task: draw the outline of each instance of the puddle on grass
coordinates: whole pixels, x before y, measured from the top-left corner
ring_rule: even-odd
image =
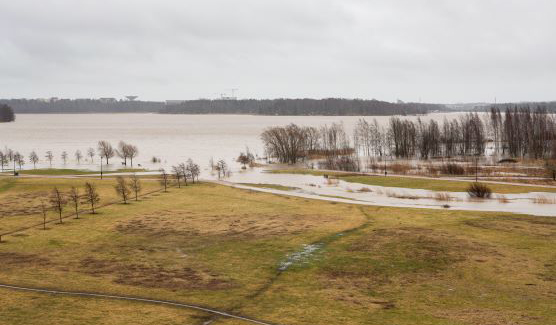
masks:
[[[285,260],[279,263],[278,270],[282,272],[285,271],[292,266],[298,265],[307,264],[312,257],[313,257],[316,252],[323,248],[323,243],[317,243],[315,244],[307,244],[303,246],[301,250],[288,255]]]

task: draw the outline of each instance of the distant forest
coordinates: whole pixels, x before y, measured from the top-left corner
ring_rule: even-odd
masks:
[[[136,112],[138,113],[151,112],[155,113],[161,110],[164,106],[164,102],[132,101],[125,101],[89,99],[63,99],[50,101],[46,101],[33,99],[11,99],[9,100],[0,100],[0,104],[6,104],[12,107],[16,113],[132,113]]]
[[[131,113],[135,112],[140,113],[146,112],[172,114],[234,114],[267,115],[335,115],[343,116],[402,115],[425,114],[432,111],[446,110],[445,105],[410,103],[393,103],[375,100],[339,99],[324,99],[320,100],[310,99],[236,100],[190,100],[172,104],[167,104],[163,102],[133,101],[92,99],[63,99],[50,101],[46,100],[26,99],[13,99],[9,100],[0,100],[0,104],[6,104],[12,107],[16,113]]]
[[[160,111],[162,113],[173,114],[239,114],[262,115],[314,115],[347,116],[392,115],[421,114],[425,114],[431,111],[442,110],[446,109],[444,105],[411,103],[393,103],[375,100],[341,99],[332,98],[319,100],[313,99],[284,99],[262,100],[248,99],[250,100],[193,100],[187,101],[174,105],[168,105]]]
[[[0,104],[0,122],[10,122],[15,121],[15,116],[14,112],[10,106],[4,104]]]

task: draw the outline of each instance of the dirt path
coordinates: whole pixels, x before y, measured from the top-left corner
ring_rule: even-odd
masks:
[[[6,284],[0,284],[0,288],[21,291],[57,295],[94,298],[129,301],[162,305],[195,310],[211,314],[216,316],[241,320],[249,323],[263,325],[278,325],[280,324],[254,319],[254,318],[228,313],[228,312],[193,304],[182,303],[177,301],[161,300],[147,298],[134,296],[122,296],[110,294],[91,292],[65,291],[62,290],[39,288],[24,287]]]

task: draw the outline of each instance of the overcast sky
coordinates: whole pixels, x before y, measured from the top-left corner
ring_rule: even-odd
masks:
[[[0,0],[0,98],[85,97],[121,97],[132,94],[151,100],[211,98],[237,87],[240,98],[308,97],[312,98],[335,97],[434,102],[457,102],[494,101],[556,100],[556,1],[551,0],[267,0],[18,0]]]

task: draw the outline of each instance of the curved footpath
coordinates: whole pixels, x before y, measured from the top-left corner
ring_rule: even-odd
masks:
[[[107,299],[139,302],[177,307],[180,308],[196,310],[223,317],[237,319],[254,324],[265,325],[280,325],[276,323],[272,323],[244,316],[233,314],[207,307],[191,304],[182,303],[175,301],[150,299],[141,297],[131,296],[123,296],[91,292],[64,291],[52,289],[36,288],[24,287],[6,284],[0,284],[0,288],[22,291],[48,294],[70,296],[87,297]]]

